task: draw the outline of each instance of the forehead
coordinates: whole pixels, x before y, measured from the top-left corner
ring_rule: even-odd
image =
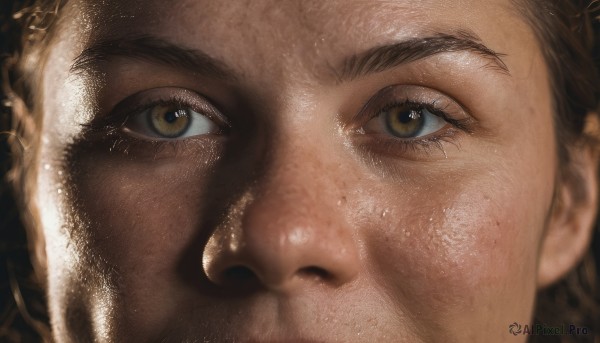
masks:
[[[81,1],[74,7],[78,30],[85,38],[84,47],[94,41],[140,35],[151,35],[163,38],[175,44],[204,52],[247,74],[252,70],[263,75],[287,73],[296,74],[300,77],[315,74],[338,62],[341,57],[366,50],[373,47],[411,38],[439,33],[451,33],[464,30],[475,33],[492,50],[507,54],[509,59],[523,53],[523,47],[532,47],[530,31],[509,0],[472,1],[468,0],[431,0],[427,1],[383,0],[278,1],[274,0],[227,1],[177,0],[167,2],[156,0],[125,1]]]
[[[247,34],[259,33],[281,38],[301,27],[307,33],[320,36],[329,36],[342,33],[369,33],[387,31],[398,31],[411,32],[407,27],[424,26],[470,26],[486,19],[495,18],[491,21],[485,22],[484,26],[489,26],[502,21],[504,15],[512,15],[512,0],[488,0],[484,2],[472,0],[425,0],[421,1],[397,0],[344,0],[310,1],[277,0],[225,1],[203,0],[175,0],[166,2],[157,0],[137,0],[125,2],[111,0],[102,2],[79,0],[78,7],[86,14],[87,18],[113,25],[118,22],[132,30],[136,29],[133,24],[146,26],[157,25],[177,19],[210,32],[225,31],[236,31],[242,26]],[[196,30],[186,30],[182,28],[182,33],[192,33]],[[271,30],[276,27],[280,30],[276,32]]]

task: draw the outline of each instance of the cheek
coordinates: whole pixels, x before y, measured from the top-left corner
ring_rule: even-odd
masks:
[[[506,314],[503,309],[512,307],[513,315],[530,309],[533,299],[536,263],[538,247],[534,244],[539,241],[544,224],[551,192],[522,192],[518,189],[523,186],[497,178],[473,176],[469,178],[456,175],[454,186],[435,181],[414,191],[398,190],[394,203],[387,204],[390,209],[380,221],[377,228],[367,228],[371,233],[367,235],[369,251],[377,269],[375,278],[379,284],[400,307],[419,314],[422,319],[437,322],[444,321],[456,314],[483,308],[495,308],[494,315],[501,316]],[[541,204],[533,209],[530,204]]]
[[[100,173],[92,173],[77,181],[82,196],[72,201],[78,203],[77,211],[87,216],[92,223],[88,229],[94,244],[93,249],[97,250],[113,264],[117,262],[136,273],[141,272],[133,268],[136,264],[152,266],[157,269],[166,268],[177,257],[174,252],[176,246],[180,246],[190,233],[190,228],[194,227],[197,214],[192,216],[191,209],[199,209],[198,196],[192,197],[190,189],[194,186],[178,177],[171,177],[179,171],[168,168],[148,171],[142,178],[125,166],[112,169],[108,169]],[[101,186],[94,181],[101,177],[103,181]],[[203,180],[200,176],[197,180]]]
[[[138,277],[128,277],[127,280],[142,279],[154,274],[174,271],[188,243],[194,240],[193,236],[206,218],[201,218],[202,208],[205,204],[205,194],[210,177],[207,168],[198,168],[194,162],[183,163],[155,163],[151,168],[135,164],[126,164],[105,168],[94,167],[102,163],[90,164],[90,172],[83,173],[75,183],[83,196],[74,200],[79,203],[78,211],[87,215],[95,224],[89,229],[94,239],[94,246],[108,261],[112,265],[118,265],[124,272],[136,274],[147,273]],[[149,266],[145,270],[138,266]]]
[[[195,236],[204,219],[201,214],[206,201],[204,197],[215,161],[210,157],[193,159],[180,156],[175,164],[173,160],[150,160],[136,161],[125,158],[116,159],[106,153],[84,151],[73,153],[64,169],[57,168],[64,177],[62,181],[46,182],[57,174],[42,173],[40,184],[62,184],[60,195],[56,190],[48,192],[43,204],[59,204],[55,212],[46,207],[42,212],[49,218],[45,225],[50,235],[49,257],[56,267],[50,271],[50,280],[56,284],[51,286],[55,294],[52,298],[58,309],[81,309],[91,317],[98,313],[97,307],[89,304],[75,304],[79,298],[88,301],[100,300],[113,304],[104,311],[121,318],[117,322],[126,327],[127,320],[134,319],[145,326],[142,331],[151,333],[161,327],[159,321],[170,313],[174,318],[178,312],[173,306],[184,293],[172,291],[181,286],[179,272],[191,242],[202,241]],[[127,307],[121,308],[118,299],[127,299]],[[199,260],[194,275],[201,275],[201,264]],[[67,289],[82,296],[76,297],[66,294]],[[102,289],[110,290],[101,294],[88,294]],[[47,225],[52,220],[57,225]],[[113,311],[115,304],[120,310]],[[58,314],[54,318],[65,318]]]

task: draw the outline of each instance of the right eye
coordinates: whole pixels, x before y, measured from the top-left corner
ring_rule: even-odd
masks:
[[[157,139],[180,139],[202,135],[220,133],[220,127],[212,120],[205,115],[199,113],[184,105],[174,104],[159,104],[148,108],[138,113],[131,115],[125,124],[125,130],[130,133],[146,138]]]
[[[228,121],[211,103],[208,99],[194,92],[185,89],[165,87],[153,89],[136,94],[126,99],[117,106],[116,113],[127,113],[125,122],[119,125],[126,134],[149,140],[181,140],[191,137],[223,133],[229,126]]]

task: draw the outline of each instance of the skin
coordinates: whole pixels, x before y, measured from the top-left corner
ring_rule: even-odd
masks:
[[[41,65],[40,102],[43,115],[33,191],[45,248],[39,257],[46,277],[53,332],[56,341],[370,341],[523,342],[527,337],[508,333],[509,323],[530,323],[537,289],[557,280],[575,265],[588,244],[597,199],[591,191],[583,202],[571,201],[569,184],[559,179],[548,72],[533,32],[508,0],[472,1],[331,1],[320,3],[283,1],[221,2],[182,0],[168,2],[148,0],[114,4],[71,1],[66,5]],[[116,134],[85,129],[112,115],[119,104],[134,94],[167,94],[189,94],[200,103],[211,103],[230,124],[229,131],[160,142],[116,128]],[[490,67],[490,59],[469,51],[447,52],[343,82],[335,74],[346,58],[380,45],[441,32],[452,34],[469,29],[489,48],[499,53],[509,72]],[[151,35],[217,59],[232,74],[226,78],[139,58],[114,57],[81,72],[70,71],[80,53],[101,40]],[[410,98],[441,100],[452,119],[468,121],[468,130],[457,129],[447,122],[427,136],[444,138],[427,144],[392,136],[371,120],[385,104]],[[595,189],[594,157],[590,153],[574,151],[589,189]],[[564,201],[553,207],[556,190]],[[380,95],[390,85],[395,91]]]

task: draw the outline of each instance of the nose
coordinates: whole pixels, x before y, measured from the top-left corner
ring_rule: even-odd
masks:
[[[337,288],[353,280],[359,272],[359,255],[351,226],[347,223],[339,202],[339,190],[330,177],[332,170],[304,158],[302,164],[295,162],[274,166],[268,173],[229,208],[227,218],[217,227],[209,238],[203,253],[203,266],[205,274],[212,283],[222,287],[246,287],[249,282],[274,291],[291,292],[318,284],[324,284]],[[332,173],[340,173],[335,167]]]

